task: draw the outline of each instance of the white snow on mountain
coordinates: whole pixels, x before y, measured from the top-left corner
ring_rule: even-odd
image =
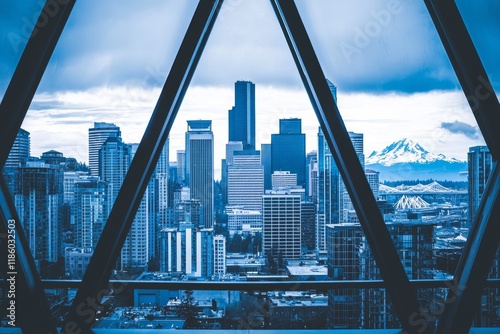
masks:
[[[372,152],[365,160],[366,165],[379,164],[385,166],[390,166],[401,163],[415,163],[426,164],[438,161],[443,161],[451,163],[460,163],[462,162],[454,158],[449,159],[442,154],[435,154],[426,150],[416,142],[410,139],[404,138],[387,146],[380,152],[376,151]]]

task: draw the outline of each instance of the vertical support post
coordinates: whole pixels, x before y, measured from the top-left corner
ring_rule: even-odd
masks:
[[[116,263],[119,254],[141,201],[148,182],[152,174],[190,82],[221,7],[223,0],[200,0],[181,45],[161,93],[149,123],[118,195],[82,281],[82,285],[78,291],[61,331],[68,334],[77,331],[84,333],[89,333],[94,322],[96,309],[94,305],[98,305],[104,295],[112,290],[113,286],[108,286],[109,276]]]

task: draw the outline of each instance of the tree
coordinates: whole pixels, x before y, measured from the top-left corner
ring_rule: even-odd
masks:
[[[196,305],[195,299],[193,296],[193,290],[186,290],[182,298],[178,313],[178,315],[186,318],[184,326],[185,329],[193,328],[197,328],[198,324],[196,317],[197,313],[195,305]]]

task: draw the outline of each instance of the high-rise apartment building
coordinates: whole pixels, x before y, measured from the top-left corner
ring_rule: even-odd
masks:
[[[301,133],[301,120],[296,118],[291,119],[279,119],[279,134],[271,134],[271,168],[272,172],[279,171],[289,171],[292,173],[297,174],[297,184],[305,188],[306,178],[306,155],[305,151],[306,145],[306,141],[305,134]]]
[[[19,176],[17,180],[15,192],[15,205],[25,232],[28,244],[32,252],[35,261],[41,261],[56,262],[61,251],[60,247],[61,243],[60,232],[61,219],[60,214],[60,208],[63,203],[63,173],[62,169],[46,164],[42,161],[27,161],[24,167],[19,168]]]
[[[149,260],[156,257],[157,242],[156,237],[156,233],[159,221],[158,213],[160,212],[159,201],[160,197],[166,200],[168,188],[168,141],[162,151],[154,172],[148,183],[135,217],[121,251],[121,268],[146,268]],[[138,144],[131,144],[132,160],[138,147]],[[159,190],[159,184],[162,184],[163,197]],[[166,208],[164,204],[162,207],[162,213],[166,214]]]
[[[264,193],[264,173],[260,158],[260,152],[248,150],[246,151],[234,151],[233,164],[228,167],[228,205],[233,206],[237,205],[243,207],[248,210],[262,211],[262,196]]]
[[[212,129],[212,122],[209,120],[191,120],[186,122],[188,123],[186,135],[186,177],[190,191],[190,199],[199,199],[202,206],[203,214],[203,218],[202,227],[209,228],[213,227],[214,213],[214,139]]]
[[[107,219],[107,183],[98,179],[97,177],[92,177],[87,179],[79,179],[74,182],[74,200],[71,207],[75,222],[76,246],[80,248],[90,248],[94,251]]]
[[[215,235],[214,238],[214,275],[222,276],[226,274],[226,238],[222,235]]]
[[[166,272],[176,272],[198,277],[212,277],[214,268],[214,242],[213,229],[195,229],[192,224],[180,224],[179,228],[168,228],[160,231],[160,270]]]
[[[9,153],[7,160],[6,160],[4,168],[17,168],[21,166],[30,155],[30,133],[24,129],[20,129],[17,135],[13,145]]]
[[[99,169],[99,176],[101,180],[108,183],[108,194],[107,198],[108,202],[108,215],[111,210],[122,184],[131,162],[132,150],[131,146],[122,142],[121,137],[117,137],[109,136],[101,146],[99,152],[99,161],[98,165]]]
[[[229,142],[234,141],[242,141],[244,150],[255,150],[255,85],[249,81],[237,81],[235,84],[235,104],[233,108],[229,110],[228,114],[229,124]]]
[[[121,137],[120,128],[114,124],[110,123],[100,122],[94,122],[94,127],[88,129],[89,137],[89,165],[90,171],[92,176],[100,176],[99,159],[99,152],[102,146],[109,137]]]
[[[263,204],[263,248],[264,254],[270,254],[274,257],[281,256],[285,259],[299,259],[301,252],[301,196],[297,195],[274,193],[276,194],[266,194],[262,196]]]

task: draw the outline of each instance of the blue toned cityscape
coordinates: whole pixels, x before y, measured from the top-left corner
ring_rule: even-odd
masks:
[[[306,138],[300,118],[283,118],[278,120],[279,131],[270,135],[267,143],[256,144],[256,85],[248,80],[234,83],[234,106],[228,106],[228,136],[222,161],[215,161],[214,130],[211,119],[188,120],[185,125],[185,145],[172,151],[168,140],[163,148],[111,277],[143,281],[243,281],[260,282],[275,281],[380,280],[381,276],[352,202],[321,128],[317,128],[316,150],[306,151]],[[37,157],[31,156],[30,129],[21,129],[10,152],[3,174],[14,201],[37,268],[43,279],[81,280],[89,263],[139,144],[125,143],[119,124],[97,121],[88,130],[88,164],[52,149]],[[488,146],[470,146],[466,162],[428,151],[411,139],[404,138],[365,158],[363,133],[348,133],[408,278],[412,280],[452,278],[478,209],[480,200],[493,165]],[[108,293],[96,311],[96,328],[319,329],[381,329],[401,327],[385,288],[354,288],[256,292],[192,290],[159,290],[142,288]],[[487,288],[473,326],[500,327],[500,288]],[[418,288],[417,299],[428,313],[426,320],[434,325],[440,314],[431,304],[446,297],[446,288]],[[61,322],[76,292],[72,287],[46,290],[54,313]],[[489,278],[500,278],[500,255],[498,251]],[[333,99],[337,102],[337,87],[328,80]],[[221,172],[218,180],[214,171],[219,168]]]
[[[176,1],[154,0],[5,0],[0,2],[0,281],[0,334],[86,334],[178,332],[268,334],[366,333],[371,334],[491,334],[500,332],[500,113],[500,0],[408,0],[190,0]]]

